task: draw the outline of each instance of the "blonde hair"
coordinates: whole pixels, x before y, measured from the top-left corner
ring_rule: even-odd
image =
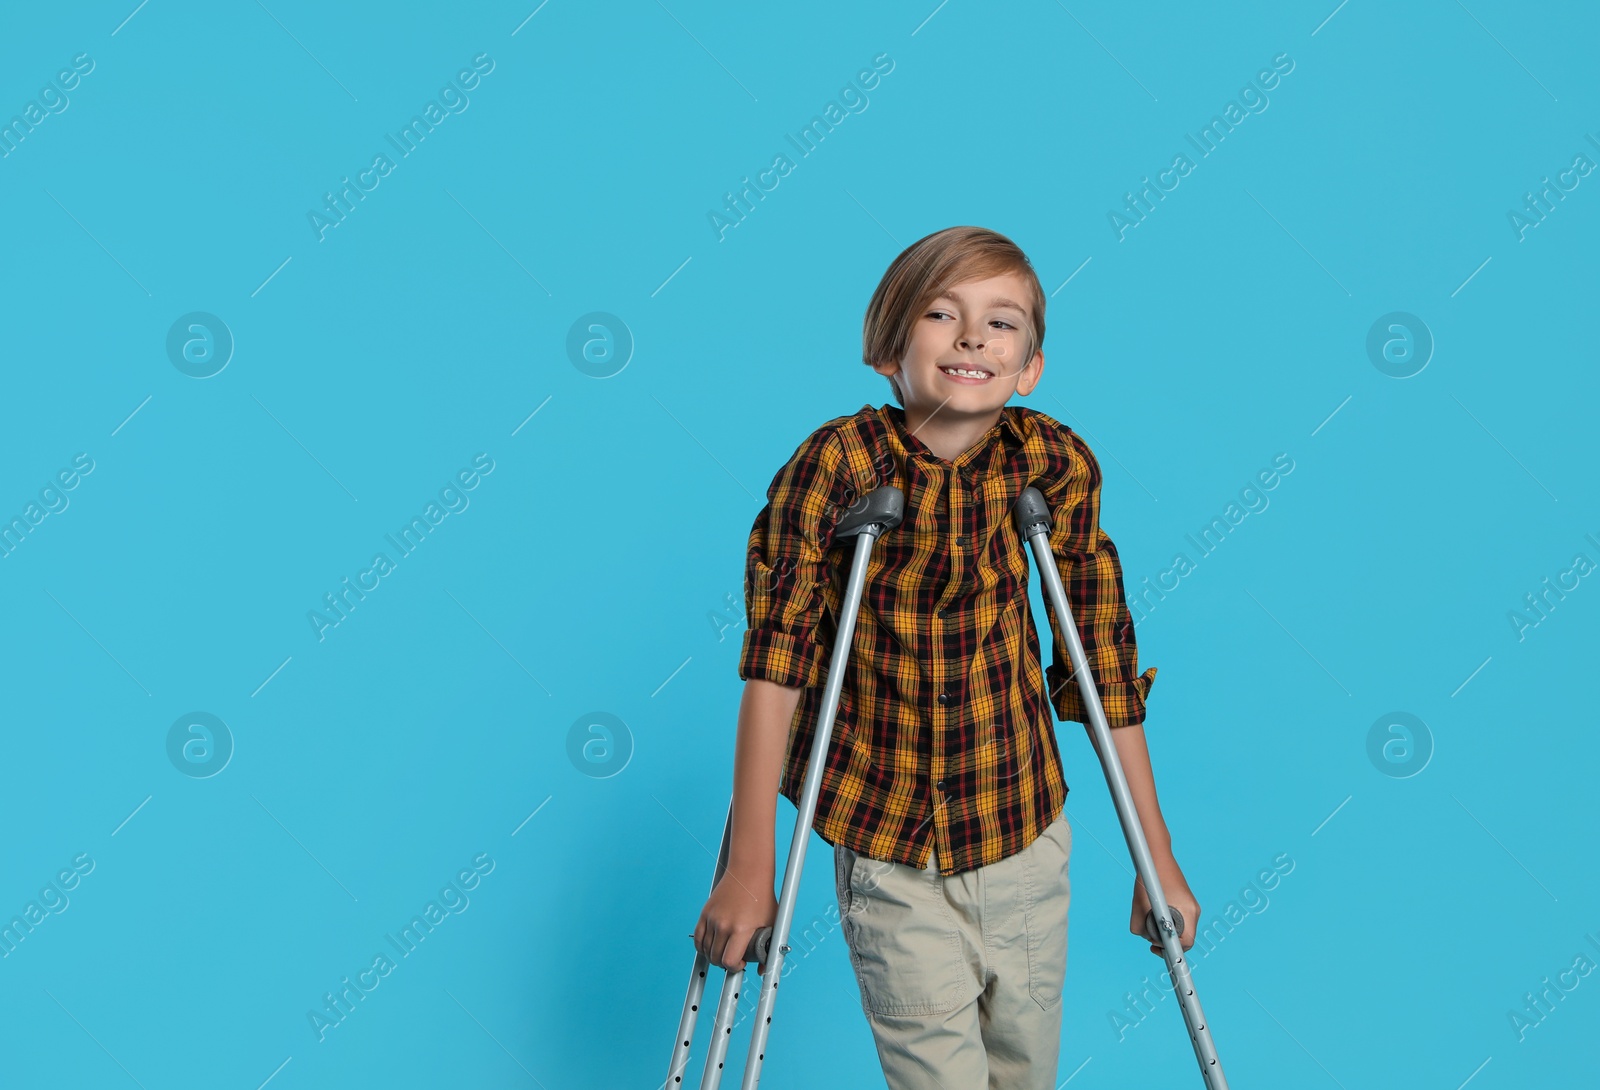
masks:
[[[1025,365],[1042,346],[1045,332],[1045,296],[1035,270],[1024,252],[1007,237],[989,229],[972,226],[956,226],[926,235],[901,252],[888,267],[868,304],[863,325],[863,362],[869,366],[882,361],[899,361],[904,357],[915,316],[949,287],[965,281],[1015,273],[1023,277],[1032,296],[1028,349],[1021,359]],[[886,376],[896,403],[904,405],[893,378]]]

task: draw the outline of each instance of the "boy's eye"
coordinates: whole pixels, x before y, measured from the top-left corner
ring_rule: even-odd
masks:
[[[949,318],[953,316],[943,311],[934,311],[929,313],[925,316],[930,318],[943,317]],[[1010,323],[1000,319],[994,319],[992,322],[1007,329],[1013,330],[1017,328]]]

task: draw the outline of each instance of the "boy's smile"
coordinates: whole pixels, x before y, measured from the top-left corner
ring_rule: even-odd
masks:
[[[896,381],[904,407],[907,429],[939,457],[952,461],[980,440],[995,423],[1013,393],[1028,395],[1037,383],[1044,367],[1042,350],[1023,357],[1033,343],[1032,316],[1027,307],[1027,282],[1018,273],[1007,274],[953,284],[921,310],[911,326],[904,360],[874,363],[874,370]]]

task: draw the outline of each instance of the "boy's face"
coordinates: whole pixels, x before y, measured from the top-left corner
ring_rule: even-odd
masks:
[[[936,412],[942,417],[983,417],[998,413],[1014,393],[1029,395],[1041,376],[1045,360],[1041,350],[1023,358],[1032,340],[1028,284],[1019,274],[1009,273],[984,279],[965,281],[951,286],[922,309],[912,324],[904,360],[876,363],[873,369],[897,382],[905,408],[930,415]],[[985,373],[979,378],[952,372],[954,368]]]

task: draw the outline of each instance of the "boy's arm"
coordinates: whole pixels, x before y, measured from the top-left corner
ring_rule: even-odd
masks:
[[[1171,836],[1161,812],[1143,726],[1137,725],[1113,729],[1111,735],[1132,796],[1141,826],[1165,887],[1166,875],[1162,868],[1163,861],[1172,861]],[[1085,726],[1092,747],[1099,753],[1092,728]]]
[[[1146,698],[1156,676],[1156,667],[1137,674],[1137,646],[1132,619],[1125,599],[1119,553],[1099,523],[1101,473],[1098,462],[1080,436],[1064,430],[1063,469],[1044,492],[1053,517],[1049,541],[1106,720],[1113,731],[1143,724]],[[1054,661],[1046,671],[1049,699],[1061,720],[1088,724],[1089,717],[1068,651],[1063,625],[1047,595],[1044,602],[1054,635]]]
[[[1156,875],[1168,905],[1179,913],[1183,921],[1179,943],[1183,950],[1191,949],[1197,935],[1200,907],[1172,851],[1170,833],[1161,813],[1142,725],[1115,728],[1111,733],[1150,852]],[[1144,923],[1152,907],[1142,882],[1136,878],[1129,923],[1129,931],[1144,937]],[[1152,943],[1151,952],[1160,955],[1163,949]],[[1088,732],[1092,746],[1095,737],[1091,728]]]
[[[1066,434],[1073,456],[1062,479],[1054,482],[1046,497],[1053,511],[1051,545],[1072,610],[1074,620],[1117,753],[1165,898],[1184,918],[1181,947],[1189,949],[1196,933],[1199,907],[1173,855],[1170,833],[1160,808],[1144,731],[1145,699],[1157,673],[1154,667],[1137,674],[1137,642],[1125,597],[1120,559],[1114,545],[1099,524],[1101,472],[1093,453],[1074,432]],[[1051,702],[1062,719],[1084,723],[1091,745],[1099,752],[1064,639],[1047,596],[1055,643],[1056,661],[1047,672]],[[1129,930],[1141,935],[1150,904],[1142,883],[1136,880]]]
[[[746,680],[739,712],[735,753],[732,810],[732,830],[728,866],[744,883],[770,890],[775,876],[775,814],[782,764],[791,722],[803,690],[756,678]]]
[[[745,682],[738,721],[728,866],[702,911],[693,938],[712,961],[729,969],[739,966],[749,940],[760,927],[775,922],[775,811],[792,721],[805,687],[820,683],[828,659],[830,626],[824,591],[832,575],[826,553],[832,542],[832,527],[849,485],[841,471],[842,449],[833,432],[821,428],[803,441],[768,489],[768,503],[756,517],[747,542],[745,588],[747,626],[739,652],[739,675]]]
[[[730,970],[742,968],[748,943],[760,928],[774,925],[777,905],[774,893],[775,865],[774,830],[776,799],[789,725],[802,690],[751,677],[746,683],[739,712],[728,863],[707,900],[690,937],[711,962]]]

